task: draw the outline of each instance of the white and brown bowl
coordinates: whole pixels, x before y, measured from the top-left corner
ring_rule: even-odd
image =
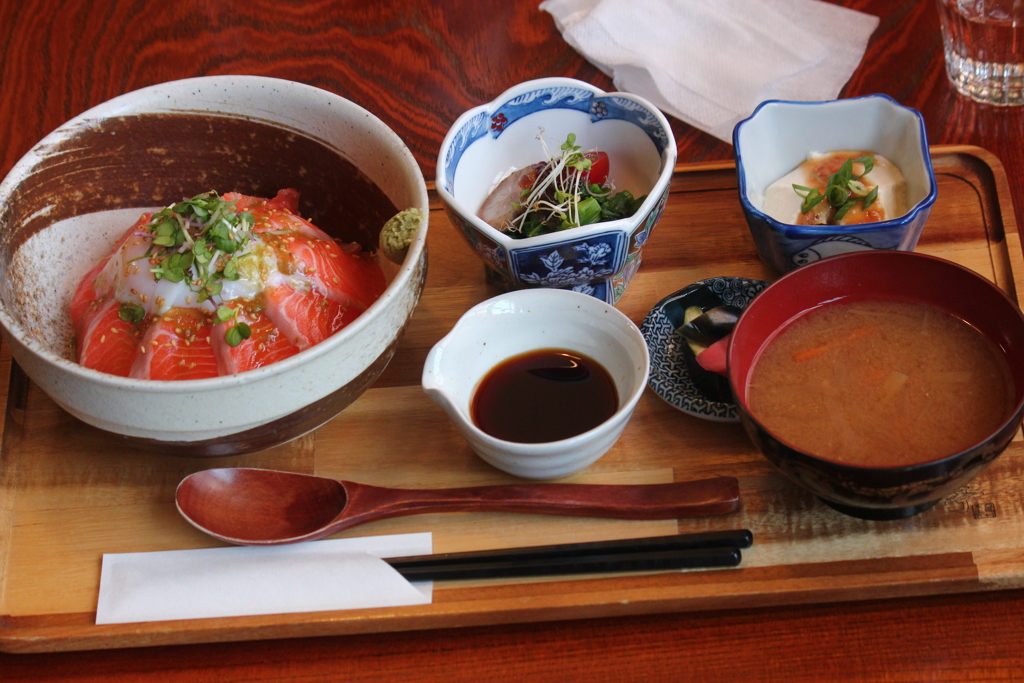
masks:
[[[374,382],[391,358],[423,288],[426,266],[426,223],[424,219],[400,266],[381,259],[389,283],[384,295],[353,323],[325,341],[278,363],[236,375],[182,382],[140,380],[113,376],[85,368],[74,362],[73,333],[67,311],[71,295],[82,274],[111,250],[114,239],[144,211],[210,190],[272,197],[280,188],[293,187],[301,193],[300,213],[334,237],[376,250],[380,228],[396,211],[414,206],[427,213],[426,187],[418,163],[398,136],[368,111],[330,92],[294,82],[254,76],[215,76],[164,83],[123,95],[83,113],[55,130],[20,160],[0,185],[0,323],[15,360],[33,381],[73,416],[149,450],[187,455],[235,455],[276,445],[316,428],[340,412]]]

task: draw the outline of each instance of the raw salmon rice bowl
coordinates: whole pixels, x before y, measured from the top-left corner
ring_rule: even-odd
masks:
[[[75,334],[77,360],[83,366],[114,375],[151,380],[192,380],[234,374],[272,364],[321,342],[351,323],[383,293],[387,282],[375,258],[355,243],[342,245],[298,214],[299,193],[285,188],[272,199],[208,192],[140,217],[116,243],[112,252],[83,276],[72,298],[70,312]]]

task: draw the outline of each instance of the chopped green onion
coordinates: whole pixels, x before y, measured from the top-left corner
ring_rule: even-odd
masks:
[[[856,180],[868,175],[873,169],[875,161],[873,155],[866,155],[853,160],[853,163],[860,163],[864,165],[864,172],[854,178]]]
[[[850,199],[838,208],[833,216],[833,220],[837,222],[842,219],[851,208],[855,205],[858,200],[854,199]]]
[[[875,202],[877,198],[878,192],[878,186],[875,186],[863,199],[863,208],[865,210]]]
[[[865,196],[868,192],[867,187],[861,182],[857,180],[851,180],[849,183],[849,187],[851,191],[852,195],[859,197]]]
[[[874,158],[871,154],[856,158],[847,158],[836,172],[828,177],[824,193],[816,189],[796,184],[791,185],[795,192],[802,198],[801,213],[807,213],[825,198],[835,210],[829,219],[829,223],[838,223],[858,201],[863,202],[863,208],[867,209],[877,198],[879,187],[875,186],[869,191],[866,184],[859,180],[874,169]],[[863,164],[864,173],[854,176],[854,164]]]
[[[579,226],[586,225],[599,221],[601,217],[602,209],[598,201],[593,197],[588,197],[578,203]]]
[[[794,184],[793,187],[797,194],[804,199],[801,206],[801,213],[806,213],[819,204],[825,198],[818,189]]]

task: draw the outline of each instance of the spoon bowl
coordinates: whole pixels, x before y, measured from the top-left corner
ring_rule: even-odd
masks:
[[[397,516],[450,511],[478,511],[564,515],[625,519],[663,519],[724,514],[739,508],[738,481],[732,477],[717,477],[703,480],[663,484],[621,485],[535,484],[420,490],[387,488],[296,473],[250,468],[219,468],[197,472],[182,479],[176,491],[176,505],[181,515],[199,530],[221,540],[238,545],[277,545],[318,539],[365,522]]]

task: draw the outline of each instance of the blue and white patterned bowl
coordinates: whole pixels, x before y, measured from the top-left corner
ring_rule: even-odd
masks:
[[[841,253],[873,249],[913,251],[937,196],[936,184],[923,119],[918,111],[900,105],[884,94],[822,102],[767,101],[762,103],[749,118],[737,124],[733,135],[741,206],[762,260],[779,272],[787,272],[802,265]],[[800,226],[781,223],[762,211],[765,193],[771,184],[794,169],[813,152],[824,153],[836,150],[862,150],[875,152],[887,158],[901,170],[907,182],[907,214],[890,220],[851,226]]]
[[[651,366],[648,384],[654,392],[672,406],[693,416],[713,421],[728,422],[739,422],[739,415],[735,402],[720,400],[705,393],[694,380],[685,354],[692,354],[678,329],[684,325],[684,311],[690,306],[699,306],[705,310],[721,305],[731,305],[742,310],[768,285],[768,281],[723,276],[698,281],[664,298],[655,305],[645,318],[640,328],[648,347]]]
[[[484,263],[488,280],[507,290],[541,287],[569,289],[586,293],[613,304],[619,299],[639,267],[642,249],[664,209],[677,156],[676,145],[667,119],[655,106],[632,94],[608,93],[581,81],[565,78],[545,78],[519,84],[488,103],[469,110],[455,122],[441,145],[436,172],[436,185],[449,217]],[[571,132],[584,150],[599,149],[609,154],[611,170],[609,176],[617,190],[628,189],[636,196],[649,195],[636,214],[630,218],[584,226],[567,231],[514,240],[481,220],[476,214],[496,180],[512,169],[522,168],[544,160],[544,152],[537,138],[542,131],[549,149],[556,150]]]

